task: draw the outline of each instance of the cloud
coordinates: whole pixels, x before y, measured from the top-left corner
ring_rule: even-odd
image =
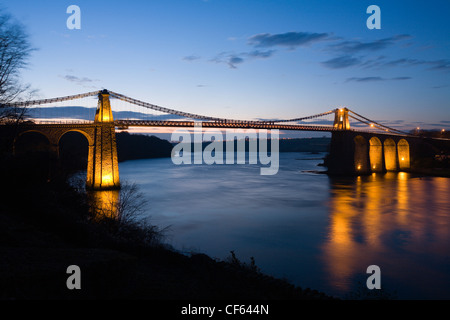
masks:
[[[383,81],[395,80],[397,81],[413,79],[410,77],[405,77],[407,76],[401,77],[388,78],[384,78],[377,76],[373,76],[371,77],[352,77],[347,79],[346,82],[372,82]]]
[[[78,85],[80,85],[86,88],[97,88],[94,86],[90,85],[88,85],[98,81],[100,80],[95,79],[91,79],[86,77],[82,77],[82,78],[72,75],[67,75],[63,76],[59,76],[66,80],[70,82],[72,82]]]
[[[406,58],[402,58],[400,59],[392,60],[384,63],[383,66],[389,67],[406,66],[413,66],[420,65],[426,63],[426,61],[422,60],[412,59]]]
[[[397,66],[404,67],[417,66],[421,65],[430,66],[430,70],[446,71],[450,71],[450,59],[430,60],[420,60],[416,59],[402,58],[403,59],[399,59],[386,62],[383,66],[392,67],[399,67]]]
[[[256,48],[272,47],[281,46],[291,48],[295,48],[301,46],[307,46],[317,42],[329,40],[329,33],[320,33],[298,32],[288,32],[281,34],[271,34],[267,33],[259,34],[253,36],[249,38],[248,43]]]
[[[371,82],[378,81],[382,81],[386,80],[382,78],[377,76],[378,77],[355,77],[349,78],[345,81],[347,82],[351,82],[353,81],[356,82]]]
[[[211,61],[217,63],[223,63],[227,64],[230,68],[234,69],[238,68],[235,66],[244,62],[244,59],[238,55],[234,53],[227,52],[223,52],[221,53],[220,53],[210,60]]]
[[[401,80],[399,81],[404,80],[408,80],[412,79],[412,77],[404,76],[400,77],[396,77],[389,79],[392,80]]]
[[[80,78],[76,76],[70,75],[65,75],[63,78],[68,81],[73,82],[80,84],[84,84],[93,82],[99,80],[94,80],[86,77]]]
[[[244,54],[250,57],[259,58],[267,58],[272,57],[275,52],[276,52],[275,50],[271,50],[265,51],[253,50],[255,51],[252,51]]]
[[[439,89],[448,87],[450,85],[437,85],[439,86],[434,86],[431,88],[435,89]]]
[[[237,64],[240,64],[244,62],[244,59],[238,56],[233,55],[229,55],[227,64],[228,63],[230,67],[235,68]]]
[[[329,45],[328,49],[337,52],[348,54],[353,54],[365,51],[369,51],[371,52],[381,50],[393,46],[397,42],[402,40],[412,38],[408,35],[397,35],[391,37],[373,41],[372,42],[348,41],[343,41],[339,43]]]
[[[238,53],[228,52],[223,52],[217,55],[212,59],[210,61],[218,63],[223,63],[227,64],[230,68],[235,69],[237,68],[237,65],[241,64],[250,59],[258,58],[261,59],[265,59],[270,57],[274,54],[275,50],[271,50],[265,51],[253,50],[255,51]]]
[[[331,59],[321,63],[324,66],[331,69],[338,69],[345,68],[358,65],[361,64],[361,60],[348,55],[344,55],[346,56],[342,56],[335,58]]]
[[[196,55],[191,55],[183,57],[183,60],[186,61],[193,61],[201,59],[201,57]]]
[[[357,66],[367,69],[381,68],[404,67],[427,66],[429,70],[450,71],[450,59],[428,60],[409,58],[389,59],[385,56],[380,56],[372,58],[366,56],[375,51],[379,51],[394,46],[400,41],[412,38],[409,34],[401,34],[390,37],[368,42],[364,42],[353,40],[347,40],[334,43],[328,45],[325,51],[329,53],[331,52],[337,54],[338,56],[321,63],[324,66],[331,69],[339,69]],[[408,80],[401,77],[395,80]]]
[[[356,67],[367,69],[381,69],[397,67],[404,67],[425,66],[429,70],[450,71],[450,59],[430,60],[423,60],[412,58],[401,58],[393,59],[383,55],[374,56],[372,52],[378,52],[396,46],[404,46],[404,40],[408,40],[413,37],[408,34],[399,34],[377,40],[367,41],[344,39],[327,32],[322,33],[314,32],[288,32],[276,34],[266,33],[261,33],[250,36],[247,40],[247,44],[251,48],[247,51],[238,53],[234,52],[221,52],[209,61],[225,64],[234,69],[252,59],[267,59],[275,56],[277,52],[275,48],[284,48],[292,50],[301,47],[308,47],[314,44],[325,42],[328,44],[321,51],[329,56],[327,60],[320,62],[323,67],[330,69],[342,69]],[[374,81],[397,80],[407,80],[412,79],[409,77],[399,77],[387,79],[379,77],[358,77],[346,79],[348,81],[367,82]],[[192,61],[200,59],[198,56],[193,55],[182,58],[183,60]],[[412,45],[409,40],[408,45]]]
[[[386,125],[399,125],[405,123],[405,121],[403,120],[385,120],[384,123]]]
[[[428,123],[426,124],[432,126],[437,127],[442,127],[442,123]]]
[[[386,56],[379,56],[378,58],[366,60],[361,62],[360,66],[367,69],[380,68],[406,67],[425,66],[429,66],[428,70],[445,71],[450,71],[450,59],[430,60],[423,60],[407,58],[403,58],[392,60],[386,60]]]
[[[450,59],[442,59],[440,60],[428,61],[426,62],[427,64],[432,66],[431,69],[434,70],[450,71]]]
[[[254,48],[254,50],[239,53],[229,52],[224,52],[220,53],[210,60],[211,61],[217,63],[226,63],[231,69],[236,69],[238,65],[242,64],[247,61],[255,58],[262,59],[266,59],[274,56],[277,50],[259,50],[259,48],[266,48],[280,46],[292,49],[299,46],[306,46],[321,41],[329,40],[330,38],[328,33],[319,33],[297,32],[287,32],[289,33],[277,34],[273,34],[265,33],[252,36],[248,39],[248,44]],[[185,57],[184,60],[193,61],[189,57]]]

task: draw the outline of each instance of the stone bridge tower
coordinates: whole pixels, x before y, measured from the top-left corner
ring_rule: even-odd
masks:
[[[340,129],[342,130],[346,130],[350,129],[350,124],[348,114],[349,110],[346,108],[339,108],[341,109],[336,109],[335,112],[334,128]]]
[[[106,89],[99,93],[99,100],[94,122],[95,127],[94,130],[93,144],[89,144],[88,164],[86,186],[89,189],[99,189],[103,190],[120,188],[118,161],[116,141],[115,127],[109,97],[109,93]]]

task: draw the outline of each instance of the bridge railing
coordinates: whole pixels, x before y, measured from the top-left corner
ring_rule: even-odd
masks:
[[[35,124],[90,124],[94,122],[93,120],[51,120],[40,120],[34,119],[31,121]]]

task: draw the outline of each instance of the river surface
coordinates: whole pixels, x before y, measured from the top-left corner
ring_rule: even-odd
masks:
[[[303,288],[309,287],[341,298],[358,297],[358,292],[366,288],[367,266],[374,265],[380,266],[382,295],[399,299],[450,299],[450,178],[426,177],[402,173],[374,174],[370,176],[347,178],[334,178],[310,171],[325,169],[317,166],[326,154],[292,153],[280,153],[280,166],[277,175],[260,175],[260,165],[173,165],[171,158],[127,161],[119,164],[121,182],[136,183],[148,201],[146,215],[150,222],[161,227],[170,226],[165,241],[184,253],[200,252],[221,260],[228,258],[232,250],[242,262],[249,263],[252,256],[262,272],[285,279]]]

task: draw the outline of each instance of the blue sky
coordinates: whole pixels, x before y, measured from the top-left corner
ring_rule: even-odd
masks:
[[[366,1],[208,0],[50,1],[14,0],[1,5],[26,27],[37,50],[32,55],[28,69],[23,72],[23,80],[39,90],[40,97],[45,98],[75,94],[104,88],[155,104],[188,112],[213,116],[244,119],[267,118],[291,118],[320,113],[343,105],[369,118],[408,129],[418,126],[450,129],[450,1]],[[66,8],[73,3],[81,8],[81,30],[68,30]],[[366,8],[373,3],[381,8],[381,30],[368,30]]]

